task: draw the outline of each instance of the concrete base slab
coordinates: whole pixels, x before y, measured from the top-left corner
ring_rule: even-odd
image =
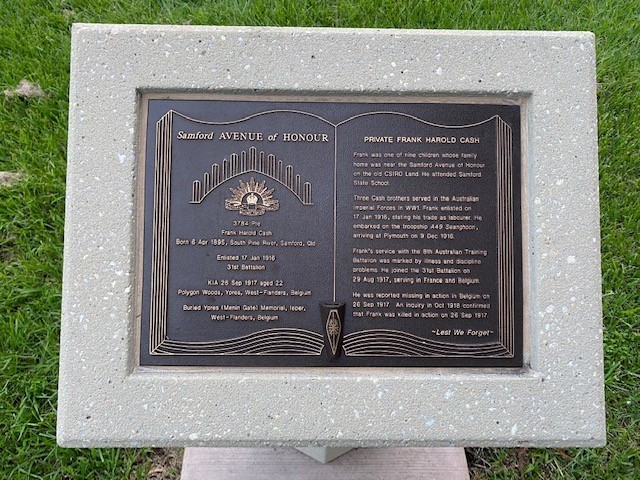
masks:
[[[185,448],[181,480],[211,480],[222,479],[229,480],[288,479],[305,480],[330,478],[334,480],[348,479],[353,480],[397,479],[408,480],[414,479],[439,480],[470,480],[466,459],[463,448],[371,448],[353,449],[330,463],[322,464],[292,448]],[[340,449],[325,449],[321,450],[342,450]]]

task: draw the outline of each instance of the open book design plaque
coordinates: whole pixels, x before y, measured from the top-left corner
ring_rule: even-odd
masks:
[[[139,242],[141,281],[139,296],[140,365],[183,366],[388,366],[522,367],[523,331],[520,140],[520,108],[517,104],[260,100],[165,98],[144,96],[143,152]]]

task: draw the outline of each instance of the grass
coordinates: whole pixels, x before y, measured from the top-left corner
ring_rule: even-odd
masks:
[[[530,478],[633,479],[640,461],[640,108],[640,4],[639,0],[559,1],[486,1],[260,0],[252,1],[102,0],[82,1],[0,0],[0,90],[14,88],[24,78],[42,87],[46,97],[8,100],[0,97],[0,170],[20,173],[20,179],[11,186],[0,186],[0,432],[0,478],[146,478],[156,453],[149,449],[61,449],[55,445],[55,423],[64,203],[69,70],[69,33],[71,22],[228,24],[290,26],[380,27],[466,29],[590,30],[596,32],[598,57],[600,172],[608,446],[600,449],[469,449],[468,454],[475,478]]]

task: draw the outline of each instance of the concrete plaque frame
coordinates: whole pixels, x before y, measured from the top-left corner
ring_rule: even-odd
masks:
[[[73,27],[59,400],[58,441],[63,446],[364,446],[598,446],[605,442],[598,192],[594,35],[586,32],[507,32],[106,25],[77,24]],[[456,99],[516,102],[522,104],[522,195],[525,322],[525,369],[392,368],[312,369],[306,368],[140,368],[137,359],[136,278],[137,186],[140,122],[140,96],[144,92],[380,97],[418,97],[441,101]]]

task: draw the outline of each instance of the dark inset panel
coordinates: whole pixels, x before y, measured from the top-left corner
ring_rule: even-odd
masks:
[[[147,105],[141,323],[141,365],[300,366],[522,366],[522,285],[520,215],[520,107],[490,104],[290,102],[149,99]]]

